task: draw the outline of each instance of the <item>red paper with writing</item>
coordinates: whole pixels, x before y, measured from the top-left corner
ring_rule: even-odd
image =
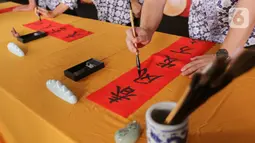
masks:
[[[180,38],[180,39],[168,47],[161,51],[153,55],[148,59],[141,64],[142,72],[141,76],[139,79],[136,67],[124,74],[101,89],[93,93],[86,98],[124,117],[127,117],[134,112],[148,100],[151,98],[181,73],[180,71],[183,66],[189,62],[191,57],[198,56],[203,54],[209,50],[214,44],[214,43],[196,40],[194,40],[187,38]]]
[[[67,42],[70,42],[84,37],[92,34],[93,33],[82,29],[76,28],[71,25],[67,24],[62,24],[51,21],[44,19],[42,21],[38,21],[31,23],[23,25],[34,30],[43,31],[47,33],[47,34],[57,38],[63,40]]]
[[[14,6],[12,7],[1,9],[0,10],[0,14],[8,12],[10,12],[15,8],[18,6]]]

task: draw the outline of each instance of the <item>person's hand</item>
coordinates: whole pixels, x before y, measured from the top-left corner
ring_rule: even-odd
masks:
[[[20,37],[20,35],[13,27],[11,31],[11,32],[14,37],[16,38]]]
[[[193,75],[198,72],[201,72],[205,67],[216,59],[216,55],[214,54],[210,54],[212,55],[205,55],[199,56],[192,58],[191,57],[191,62],[186,65],[181,69],[182,75],[187,76],[189,76],[189,78],[192,78]]]
[[[38,16],[40,15],[38,10],[36,6],[36,8],[34,10],[35,15]]]
[[[141,14],[142,5],[137,1],[139,0],[134,0],[136,1],[131,1],[132,11],[133,12],[135,17],[138,18],[140,18]]]
[[[36,15],[38,16],[40,14],[45,17],[48,18],[54,18],[55,16],[52,11],[49,11],[43,8],[38,7],[37,9],[36,7]]]
[[[22,5],[18,6],[12,10],[13,12],[26,11],[32,11],[33,10],[35,6],[30,4],[28,5]]]
[[[132,28],[128,29],[126,32],[126,43],[128,47],[128,48],[131,52],[136,53],[137,49],[137,48],[141,48],[150,43],[150,42],[152,38],[153,32],[151,32],[148,30],[144,29],[140,27],[136,27],[135,30],[137,36],[136,39],[133,35]],[[134,46],[137,45],[137,47]]]

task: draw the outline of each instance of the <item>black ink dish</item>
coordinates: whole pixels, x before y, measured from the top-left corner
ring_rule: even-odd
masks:
[[[42,38],[48,35],[44,32],[42,31],[36,31],[38,32],[34,32],[26,35],[20,36],[16,39],[19,39],[17,40],[23,43],[26,43],[31,41],[36,40],[40,38]]]
[[[105,67],[104,63],[95,59],[92,58],[84,62],[74,66],[75,67],[72,67],[64,71],[64,75],[69,78],[75,81],[78,81],[83,78],[101,69]]]

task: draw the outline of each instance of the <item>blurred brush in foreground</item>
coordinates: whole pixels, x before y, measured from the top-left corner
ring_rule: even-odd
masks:
[[[192,77],[192,81],[187,91],[179,101],[177,104],[176,109],[171,112],[164,122],[167,124],[171,124],[173,125],[181,123],[184,120],[193,112],[209,99],[211,97],[224,88],[236,78],[245,73],[251,70],[255,65],[255,46],[250,46],[240,53],[234,57],[231,61],[227,61],[223,58],[220,57],[216,59],[216,61],[207,67],[202,73],[198,73]]]

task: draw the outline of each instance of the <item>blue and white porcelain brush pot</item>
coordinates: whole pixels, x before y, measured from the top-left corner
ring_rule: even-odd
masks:
[[[164,121],[170,112],[176,105],[176,103],[172,102],[162,102],[155,104],[148,109],[146,113],[146,126],[147,142],[150,143],[186,143],[188,131],[188,119],[185,119],[182,123],[175,125],[168,125],[164,124]]]

